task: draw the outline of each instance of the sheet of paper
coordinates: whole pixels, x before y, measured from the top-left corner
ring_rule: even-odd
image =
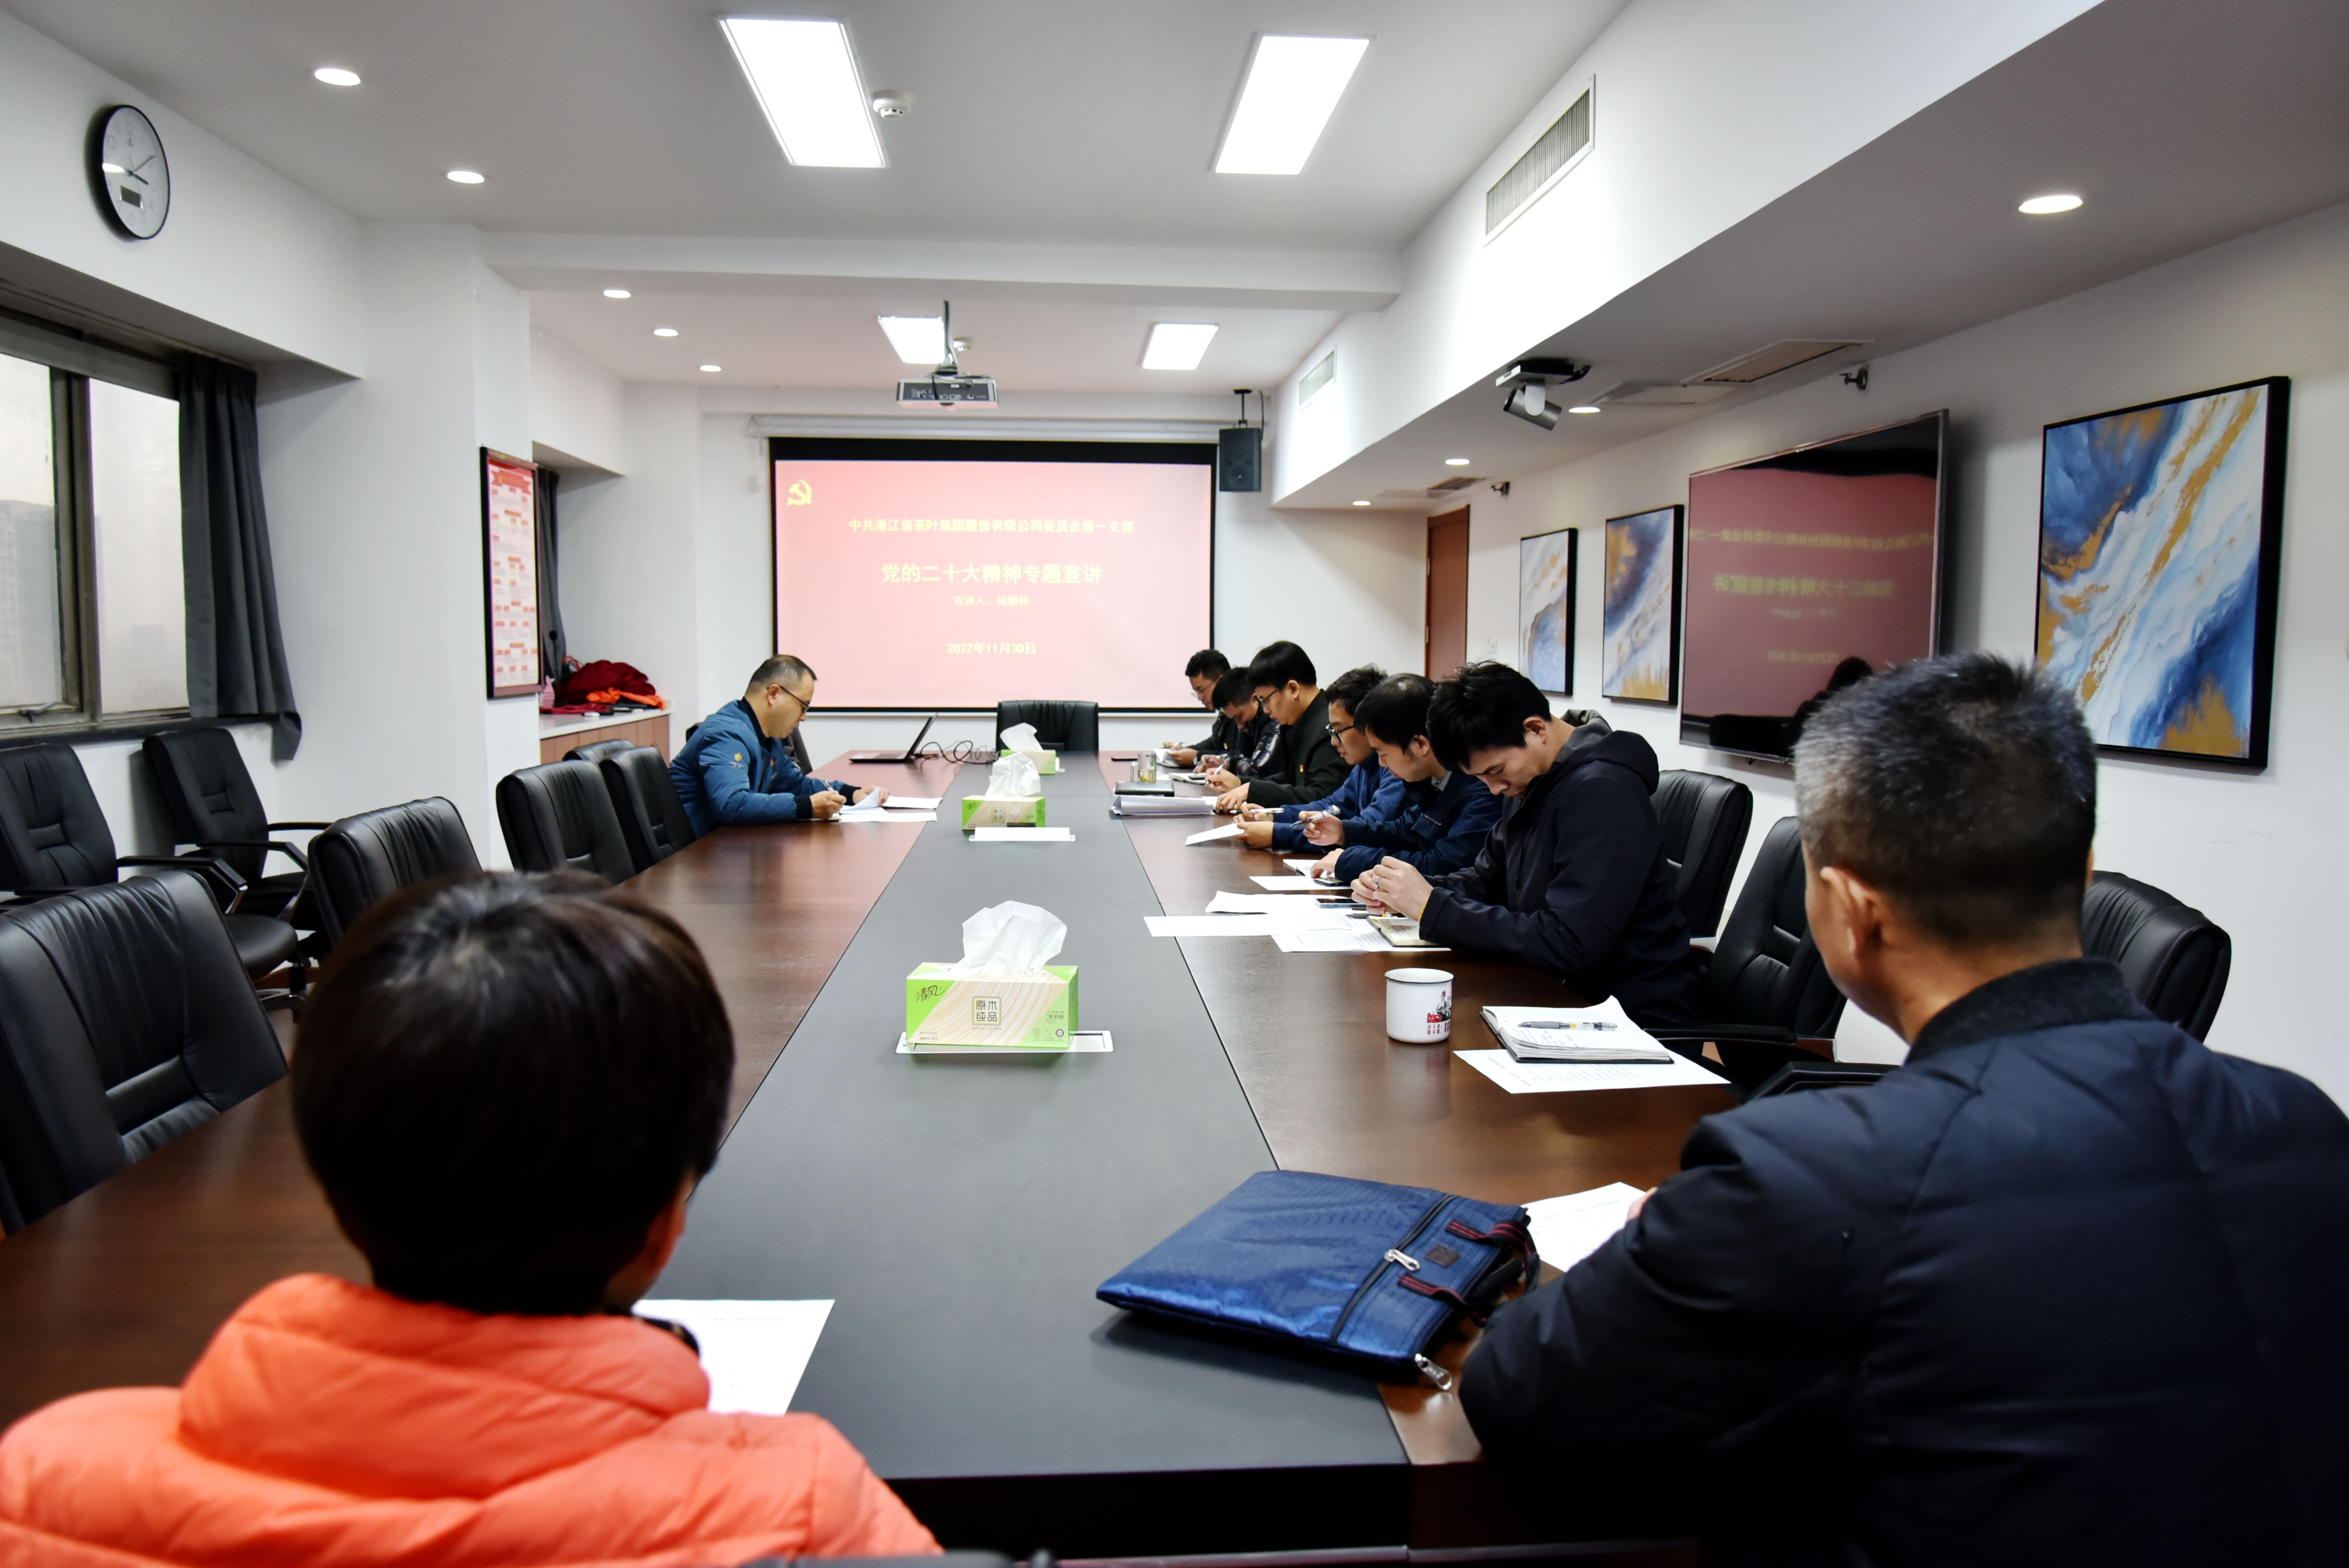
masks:
[[[1563,1272],[1592,1253],[1625,1223],[1629,1204],[1640,1194],[1640,1189],[1617,1181],[1600,1188],[1527,1203],[1531,1235],[1542,1261]]]
[[[901,810],[884,807],[866,805],[843,807],[833,819],[843,822],[883,822],[898,824],[928,822],[936,820],[936,811]]]
[[[713,1411],[778,1415],[785,1414],[834,1304],[830,1300],[723,1300],[647,1299],[636,1303],[636,1315],[681,1324],[695,1336],[711,1390],[709,1408]]]
[[[1269,936],[1279,923],[1272,915],[1216,915],[1179,916],[1145,916],[1148,928],[1153,936],[1174,937],[1196,936]]]
[[[1275,895],[1241,893],[1228,891],[1218,891],[1205,910],[1207,914],[1270,914],[1272,906],[1288,901]]]
[[[1244,833],[1244,828],[1239,824],[1234,823],[1186,836],[1185,843],[1193,845],[1239,837]]]
[[[1285,953],[1350,953],[1392,951],[1383,938],[1365,922],[1346,920],[1334,926],[1285,924],[1274,933],[1277,944]]]
[[[1268,892],[1328,892],[1334,891],[1337,884],[1320,882],[1308,875],[1288,876],[1253,875],[1250,880]]]
[[[1669,1064],[1614,1063],[1516,1062],[1505,1048],[1454,1052],[1464,1061],[1512,1094],[1618,1089],[1703,1085],[1726,1088],[1726,1080],[1682,1057]]]
[[[995,827],[978,827],[972,830],[971,839],[978,842],[1073,842],[1075,838],[1072,830],[1065,826],[1030,828]]]
[[[1292,872],[1299,875],[1311,876],[1319,861],[1312,859],[1285,859],[1283,862]]]
[[[942,798],[929,797],[917,797],[892,794],[885,802],[886,809],[893,810],[935,810],[942,804]]]

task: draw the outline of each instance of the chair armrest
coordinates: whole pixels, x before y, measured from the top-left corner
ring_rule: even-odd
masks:
[[[330,821],[272,821],[265,824],[266,830],[273,832],[286,830],[322,830],[333,825]]]
[[[181,856],[118,856],[117,866],[143,866],[182,869],[193,872],[212,885],[223,914],[236,913],[247,885],[245,879],[222,859],[212,855],[191,854]]]
[[[284,841],[272,840],[248,841],[230,841],[214,840],[199,841],[196,847],[210,853],[227,849],[257,849],[284,854],[305,872],[309,870],[306,859],[301,851]]]
[[[1728,1022],[1650,1028],[1648,1032],[1661,1041],[1703,1042],[1736,1041],[1793,1046],[1799,1038],[1792,1029],[1760,1024]]]
[[[9,890],[5,905],[36,903],[42,900],[77,891],[71,887],[60,886],[33,886]]]

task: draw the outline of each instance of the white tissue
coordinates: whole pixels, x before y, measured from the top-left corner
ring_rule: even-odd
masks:
[[[1035,751],[1043,749],[1035,728],[1032,725],[1023,723],[1008,727],[1000,732],[1001,748],[1017,751]]]
[[[985,793],[988,799],[1033,799],[1041,796],[1040,777],[1034,759],[1016,750],[1011,756],[999,758],[991,767],[989,779]]]
[[[1016,902],[1007,902],[978,911],[963,923],[963,958],[947,972],[955,976],[1020,975],[1035,974],[1061,954],[1067,930],[1063,921],[1040,907]]]

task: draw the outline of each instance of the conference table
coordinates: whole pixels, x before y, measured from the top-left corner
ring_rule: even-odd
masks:
[[[1199,913],[1216,892],[1286,870],[1278,855],[1185,841],[1206,819],[1111,815],[1121,758],[1072,756],[1043,780],[1049,822],[1072,828],[1073,842],[981,843],[958,829],[957,798],[984,789],[981,766],[827,763],[821,774],[947,799],[934,822],[812,824],[719,830],[628,882],[625,892],[675,916],[699,942],[726,999],[739,1049],[730,1133],[656,1297],[830,1300],[834,1303],[792,1404],[833,1421],[947,1544],[1084,1559],[1334,1551],[1351,1561],[1685,1537],[1689,1520],[1561,1477],[1535,1496],[1498,1484],[1451,1393],[1376,1381],[1271,1351],[1155,1326],[1098,1301],[1096,1285],[1256,1171],[1282,1167],[1434,1188],[1509,1203],[1668,1175],[1694,1121],[1734,1103],[1725,1090],[1702,1087],[1511,1096],[1454,1054],[1493,1046],[1477,1009],[1572,1000],[1537,973],[1464,954],[1283,953],[1267,937],[1153,937],[1145,915]],[[234,1305],[267,1281],[306,1269],[366,1278],[300,1160],[281,1082],[0,1243],[0,1421],[89,1387],[178,1381]],[[1042,906],[1068,924],[1061,962],[1078,965],[1081,1027],[1111,1033],[1112,1050],[1029,1057],[902,1055],[905,975],[919,962],[960,957],[963,920],[1006,899]],[[1428,963],[1456,975],[1453,1039],[1417,1047],[1384,1037],[1383,971]],[[1475,1331],[1464,1327],[1436,1357],[1456,1368]]]

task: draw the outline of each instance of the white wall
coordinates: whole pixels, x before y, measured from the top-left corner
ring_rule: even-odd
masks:
[[[700,427],[696,387],[630,383],[623,390],[626,476],[564,488],[558,492],[561,513],[561,592],[566,635],[573,655],[584,661],[605,658],[630,663],[644,670],[678,717],[674,736],[700,716],[699,655]]]
[[[2151,882],[2206,912],[2233,936],[2234,973],[2209,1043],[2220,1048],[2294,1068],[2349,1101],[2349,1027],[2322,981],[2337,957],[2340,889],[2349,885],[2349,820],[2339,809],[2349,741],[2341,716],[2349,635],[2349,206],[2307,217],[1874,363],[1868,393],[1818,382],[1524,481],[1472,513],[1471,654],[1513,658],[1517,538],[1564,525],[1583,530],[1575,700],[1652,739],[1666,767],[1699,768],[1744,779],[1758,797],[1749,857],[1767,824],[1793,809],[1786,773],[1678,745],[1676,710],[1598,700],[1603,519],[1686,500],[1689,473],[1799,443],[1945,407],[1951,411],[1951,521],[1957,540],[1949,642],[2029,657],[2033,650],[2041,428],[2048,422],[2273,374],[2293,377],[2271,766],[2261,775],[2112,757],[2102,764],[2097,863]],[[1848,1009],[1845,1054],[1896,1055],[1899,1044]]]
[[[626,415],[621,380],[559,337],[534,325],[530,335],[529,393],[531,437],[534,454],[569,470],[583,463],[614,475],[626,472]]]

